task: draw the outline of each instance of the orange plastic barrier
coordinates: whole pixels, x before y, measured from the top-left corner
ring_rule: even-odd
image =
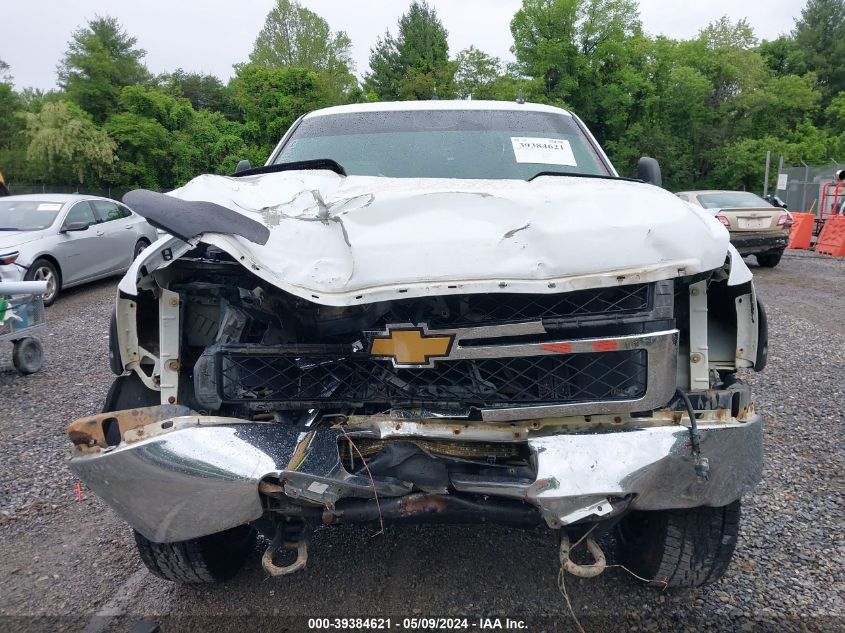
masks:
[[[837,215],[835,216],[828,216],[825,223],[816,245],[817,252],[828,254],[834,256],[845,256],[845,216]]]
[[[792,212],[791,214],[794,222],[791,231],[787,248],[790,249],[809,249],[811,245],[811,239],[814,227],[815,214],[810,213]]]

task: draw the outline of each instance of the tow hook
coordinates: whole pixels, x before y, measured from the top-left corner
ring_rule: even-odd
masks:
[[[273,540],[264,553],[262,557],[262,566],[269,575],[273,577],[288,575],[305,568],[307,561],[307,541],[304,535],[300,532],[299,537],[295,540],[285,540],[286,531],[279,527]],[[274,555],[289,551],[296,551],[296,558],[294,562],[288,565],[277,565],[274,561]]]
[[[570,558],[570,551],[580,544],[580,540],[575,543],[575,546],[571,546],[568,534],[565,529],[561,530],[560,557],[560,562],[563,570],[573,575],[583,578],[592,578],[601,574],[607,567],[606,559],[605,555],[590,533],[583,539],[587,548],[594,560],[594,564],[581,565],[574,563]]]

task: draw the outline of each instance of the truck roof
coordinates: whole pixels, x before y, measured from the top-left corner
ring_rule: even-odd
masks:
[[[572,114],[564,109],[549,105],[532,103],[519,103],[513,101],[457,100],[431,100],[427,101],[413,101],[379,102],[334,106],[313,111],[304,116],[310,118],[327,115],[372,112],[467,110],[490,110],[523,112],[528,111],[553,113],[568,116]]]

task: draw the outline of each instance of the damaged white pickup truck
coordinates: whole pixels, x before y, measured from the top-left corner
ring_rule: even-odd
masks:
[[[309,531],[319,526],[358,522],[491,522],[559,530],[563,569],[582,576],[598,575],[608,564],[596,535],[614,528],[625,566],[660,586],[692,586],[714,581],[724,573],[737,541],[741,496],[758,482],[761,469],[761,421],[736,370],[763,367],[766,360],[766,320],[747,269],[718,220],[662,189],[656,161],[641,160],[638,180],[620,178],[581,120],[560,108],[520,103],[437,101],[346,106],[311,112],[293,124],[266,165],[227,177],[203,175],[167,195],[135,190],[124,200],[169,235],[144,251],[119,285],[110,349],[115,380],[102,413],[79,419],[67,428],[75,449],[70,468],[134,528],[140,556],[153,573],[178,582],[209,582],[232,577],[254,547],[258,532],[269,540],[262,564],[274,576],[305,567]],[[591,559],[570,559],[570,542],[586,532]]]

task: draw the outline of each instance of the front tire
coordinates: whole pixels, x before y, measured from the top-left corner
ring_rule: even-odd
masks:
[[[637,574],[659,587],[682,588],[696,587],[715,582],[723,576],[727,569],[736,546],[741,512],[741,501],[737,500],[726,506],[657,511],[636,511],[624,517],[617,527],[617,536],[624,564]]]
[[[186,584],[202,584],[220,582],[230,579],[238,572],[254,547],[257,532],[250,526],[243,525],[226,531],[195,539],[171,543],[154,543],[134,530],[136,544],[141,560],[151,573],[165,580]]]
[[[783,254],[783,250],[772,253],[762,254],[756,254],[755,256],[759,266],[763,267],[772,268],[776,266],[780,261]]]
[[[133,252],[132,262],[134,262],[140,255],[150,244],[147,240],[141,239],[136,242]]]
[[[53,304],[58,296],[61,284],[60,277],[55,265],[48,260],[44,259],[37,259],[29,268],[24,277],[26,281],[47,281],[47,291],[43,296],[43,302],[45,306],[49,306]]]

